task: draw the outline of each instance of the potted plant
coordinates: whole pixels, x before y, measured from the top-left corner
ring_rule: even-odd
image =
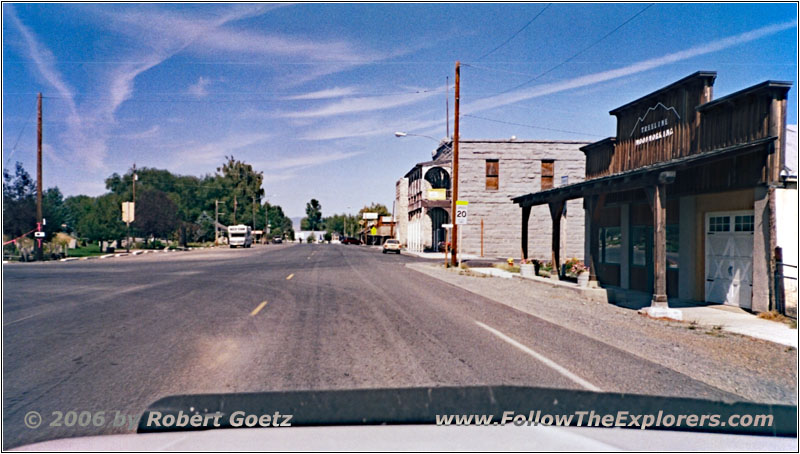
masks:
[[[569,269],[569,274],[576,276],[579,287],[588,287],[589,277],[589,268],[581,260],[572,264]]]
[[[523,277],[533,277],[535,274],[535,264],[528,259],[522,259],[519,266],[520,270],[520,275]]]
[[[552,269],[552,265],[550,261],[542,261],[544,262],[540,262],[539,271],[539,275],[543,277],[550,277]]]

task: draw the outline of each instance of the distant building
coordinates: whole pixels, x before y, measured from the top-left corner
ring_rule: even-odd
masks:
[[[796,127],[786,128],[786,104],[791,82],[767,81],[715,100],[712,95],[716,72],[698,72],[609,112],[617,118],[617,135],[581,148],[586,154],[585,180],[543,191],[536,191],[515,197],[524,217],[541,208],[556,213],[565,205],[583,200],[586,213],[586,256],[591,268],[591,278],[606,287],[652,294],[652,313],[668,312],[667,298],[723,303],[760,312],[776,309],[796,314],[796,280],[782,279],[780,274],[797,273],[797,156]],[[531,249],[530,231],[521,233],[522,250]],[[558,242],[553,242],[553,257],[559,258]],[[781,260],[788,265],[781,273]]]
[[[395,229],[395,224],[391,216],[379,216],[375,219],[364,219],[362,227],[359,233],[359,238],[363,244],[372,245],[381,245],[388,239],[394,237]]]
[[[295,239],[303,243],[307,242],[309,237],[311,237],[313,242],[319,243],[324,241],[324,236],[326,232],[324,231],[307,231],[301,230],[295,234]]]
[[[469,201],[468,225],[462,226],[460,248],[462,253],[493,258],[521,257],[520,228],[522,221],[518,208],[510,199],[522,192],[560,186],[583,179],[585,156],[579,149],[588,142],[560,141],[541,141],[514,139],[492,140],[461,139],[459,143],[459,199]],[[446,231],[441,225],[451,223],[452,194],[451,189],[452,141],[443,141],[433,153],[433,160],[416,164],[397,182],[398,186],[406,184],[407,193],[397,188],[395,204],[398,219],[408,219],[407,224],[398,222],[398,238],[412,251],[434,250],[440,242],[446,241]],[[579,200],[569,204],[564,226],[570,233],[570,240],[563,249],[572,257],[583,258],[583,211]],[[547,208],[541,208],[530,219],[531,231],[536,239],[533,243],[533,255],[542,259],[549,258],[550,218]]]

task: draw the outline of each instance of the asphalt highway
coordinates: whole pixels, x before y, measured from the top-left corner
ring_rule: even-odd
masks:
[[[520,385],[732,400],[744,399],[586,336],[566,326],[559,326],[409,269],[404,264],[417,259],[401,255],[386,255],[366,246],[292,244],[259,246],[249,249],[211,249],[60,263],[12,264],[3,266],[3,448],[61,437],[133,432],[131,428],[110,425],[51,425],[59,412],[106,412],[106,419],[118,414],[138,417],[148,405],[165,395],[320,389],[349,389],[457,385]],[[33,430],[25,425],[31,410],[42,416],[41,425]]]

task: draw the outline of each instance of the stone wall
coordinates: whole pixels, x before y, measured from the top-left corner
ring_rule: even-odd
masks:
[[[395,210],[395,217],[396,223],[395,234],[395,238],[399,240],[402,246],[406,246],[408,237],[408,179],[404,177],[399,179],[396,183]]]
[[[586,142],[571,142],[504,140],[500,141],[462,140],[459,147],[459,199],[469,201],[469,224],[461,228],[462,241],[461,250],[467,254],[479,254],[481,241],[481,218],[484,224],[483,236],[484,256],[490,258],[521,257],[521,208],[510,200],[513,197],[541,190],[541,160],[554,159],[554,186],[562,185],[562,176],[568,176],[567,184],[583,181],[585,173],[585,156],[579,149]],[[562,259],[573,257],[584,258],[584,212],[581,199],[568,202],[566,222],[563,233]],[[533,208],[529,225],[529,257],[539,259],[550,259],[552,223],[547,205]],[[485,163],[487,159],[499,159],[499,188],[495,190],[486,189]]]

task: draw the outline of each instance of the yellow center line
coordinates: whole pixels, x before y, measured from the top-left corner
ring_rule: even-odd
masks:
[[[294,274],[294,273],[291,274],[286,277],[286,280],[289,280],[293,278]]]
[[[255,316],[256,315],[267,305],[267,301],[262,301],[250,314],[251,316]]]

